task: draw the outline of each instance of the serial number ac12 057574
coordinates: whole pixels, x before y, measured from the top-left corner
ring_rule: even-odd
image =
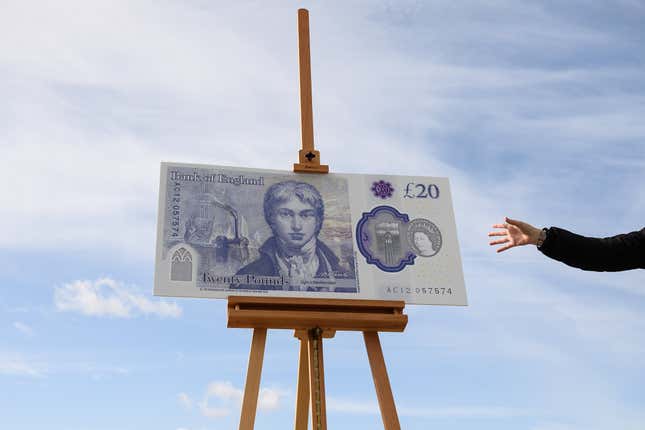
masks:
[[[431,288],[419,287],[386,287],[385,291],[387,294],[398,295],[453,295],[452,288],[438,287]]]

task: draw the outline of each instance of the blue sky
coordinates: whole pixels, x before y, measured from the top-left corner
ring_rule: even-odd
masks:
[[[382,334],[382,342],[403,429],[555,430],[642,429],[645,418],[645,283],[642,270],[615,274],[581,272],[545,258],[533,248],[514,249],[498,256],[488,245],[487,231],[506,215],[540,226],[557,225],[586,235],[605,236],[642,228],[645,211],[645,25],[645,4],[637,0],[552,2],[334,1],[323,2],[85,1],[48,2],[4,1],[0,15],[0,196],[0,262],[0,416],[1,428],[68,430],[211,430],[236,429],[251,332],[225,328],[225,301],[152,297],[153,263],[160,160],[290,170],[300,144],[296,24],[297,7],[310,8],[316,146],[332,171],[450,177],[469,302],[468,308],[408,306],[410,322],[404,334]],[[325,345],[329,429],[379,428],[381,424],[361,335],[344,332]],[[292,427],[298,344],[288,331],[269,332],[257,430]]]

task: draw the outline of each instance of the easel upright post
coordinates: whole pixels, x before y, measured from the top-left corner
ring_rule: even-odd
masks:
[[[312,426],[313,430],[327,430],[326,413],[326,406],[324,376],[323,335],[323,330],[317,327],[308,331],[309,375],[309,381],[311,397],[311,408]]]
[[[308,333],[304,330],[296,330],[294,336],[299,339],[300,343],[299,362],[297,383],[296,396],[295,423],[294,430],[307,430],[308,426],[308,419],[310,399],[309,366],[308,341]]]
[[[267,328],[254,328],[247,372],[243,401],[241,410],[241,414],[239,430],[253,430],[256,414],[260,383],[267,332]]]
[[[364,331],[363,334],[365,343],[378,401],[385,430],[400,430],[400,425],[392,392],[388,376],[381,346],[377,331]]]
[[[323,173],[328,173],[330,167],[320,164],[320,152],[314,149],[312,90],[310,45],[309,16],[308,10],[304,9],[298,9],[298,36],[300,84],[301,118],[302,148],[299,152],[299,163],[294,163],[294,172]]]

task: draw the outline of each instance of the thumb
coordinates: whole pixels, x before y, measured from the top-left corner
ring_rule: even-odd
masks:
[[[518,220],[515,220],[508,217],[505,217],[505,221],[510,224],[518,227],[522,225],[524,223]]]

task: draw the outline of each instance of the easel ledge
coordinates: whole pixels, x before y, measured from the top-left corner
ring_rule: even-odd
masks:
[[[404,331],[409,317],[402,312],[406,304],[402,301],[358,300],[348,299],[290,298],[267,297],[229,296],[227,310],[228,314],[227,327],[232,328],[260,328],[306,330],[318,327],[325,330],[360,331],[377,331],[400,332]]]

